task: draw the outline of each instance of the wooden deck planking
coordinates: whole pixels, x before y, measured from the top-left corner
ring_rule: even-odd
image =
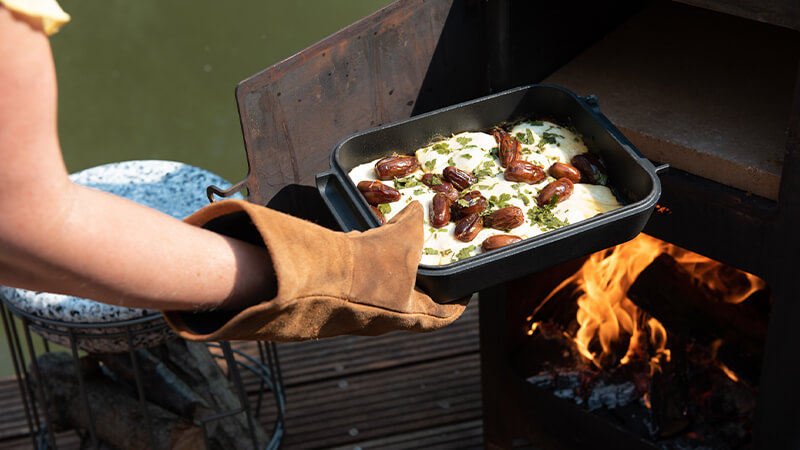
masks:
[[[473,301],[459,320],[442,330],[432,333],[414,333],[400,332],[374,337],[347,336],[316,341],[278,344],[278,352],[285,385],[290,386],[368,371],[386,369],[461,354],[478,352],[478,329],[477,324],[478,310],[477,301]],[[250,354],[257,354],[254,343],[238,343],[235,347]],[[245,383],[257,383],[255,377],[244,373]]]
[[[380,372],[346,378],[347,385],[330,384],[319,389],[302,392],[287,391],[287,403],[294,406],[287,410],[287,447],[298,448],[314,448],[348,444],[356,441],[443,425],[455,422],[480,418],[480,406],[479,365],[476,357],[466,356],[430,363],[430,367],[412,366],[386,373]],[[332,389],[337,391],[334,396],[329,394]],[[318,392],[324,396],[318,398]]]
[[[482,448],[480,376],[478,329],[478,301],[474,300],[460,319],[450,326],[433,333],[393,333],[376,337],[349,336],[308,342],[277,344],[286,395],[286,408],[284,449],[340,448],[387,449],[414,448]],[[30,449],[31,442],[15,379],[7,379],[0,382],[0,448]],[[275,415],[272,394],[266,393],[260,419],[267,429],[271,429]],[[251,404],[255,403],[259,383],[257,377],[243,370],[244,381],[250,395]],[[79,442],[73,431],[58,435],[59,448],[79,448]],[[255,343],[236,343],[234,347],[256,357],[258,353]]]

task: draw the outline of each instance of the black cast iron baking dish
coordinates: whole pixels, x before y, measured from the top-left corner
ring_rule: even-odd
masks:
[[[616,127],[600,112],[595,97],[579,97],[570,91],[557,86],[539,84],[517,88],[448,107],[350,136],[336,145],[331,154],[331,171],[316,175],[317,186],[324,201],[344,231],[362,230],[380,225],[347,173],[356,166],[394,153],[409,154],[430,143],[434,136],[448,136],[466,131],[487,130],[496,125],[523,117],[550,119],[573,126],[581,133],[590,151],[601,157],[606,166],[610,183],[624,206],[616,210],[527,239],[497,250],[481,254],[443,266],[419,265],[416,284],[435,300],[445,302],[629,240],[643,229],[661,195],[661,186],[654,165],[641,155]]]

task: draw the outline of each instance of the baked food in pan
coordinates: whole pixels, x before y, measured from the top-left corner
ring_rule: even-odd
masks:
[[[529,238],[612,210],[622,206],[610,188],[602,162],[591,154],[581,136],[574,130],[547,120],[530,120],[478,132],[465,132],[446,138],[433,139],[429,145],[416,150],[413,154],[397,154],[359,165],[350,171],[349,175],[381,221],[389,220],[409,202],[417,200],[426,208],[425,241],[421,264],[444,265]]]

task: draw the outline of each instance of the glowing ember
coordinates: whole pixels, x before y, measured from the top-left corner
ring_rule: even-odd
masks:
[[[661,253],[669,254],[710,288],[725,295],[724,302],[739,303],[756,291],[765,287],[764,281],[754,276],[734,269],[702,256],[685,250],[644,234],[640,235],[634,239],[621,245],[591,255],[579,271],[562,282],[542,303],[543,306],[557,293],[568,286],[573,286],[578,305],[577,320],[579,327],[573,339],[579,352],[601,370],[617,364],[623,365],[633,361],[649,361],[651,375],[660,369],[661,361],[670,361],[670,351],[667,347],[667,332],[660,322],[640,310],[627,296],[627,292],[640,273]],[[535,332],[540,323],[533,322],[528,332],[529,336]],[[529,323],[536,315],[536,311],[528,319]],[[616,360],[620,354],[624,355],[620,360]]]

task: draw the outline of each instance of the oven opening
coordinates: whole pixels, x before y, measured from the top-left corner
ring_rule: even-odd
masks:
[[[642,233],[633,240],[513,283],[509,292],[522,303],[511,309],[528,312],[519,320],[518,335],[509,354],[512,370],[532,387],[547,392],[661,449],[748,448],[752,443],[760,371],[771,301],[769,286],[758,277]]]

